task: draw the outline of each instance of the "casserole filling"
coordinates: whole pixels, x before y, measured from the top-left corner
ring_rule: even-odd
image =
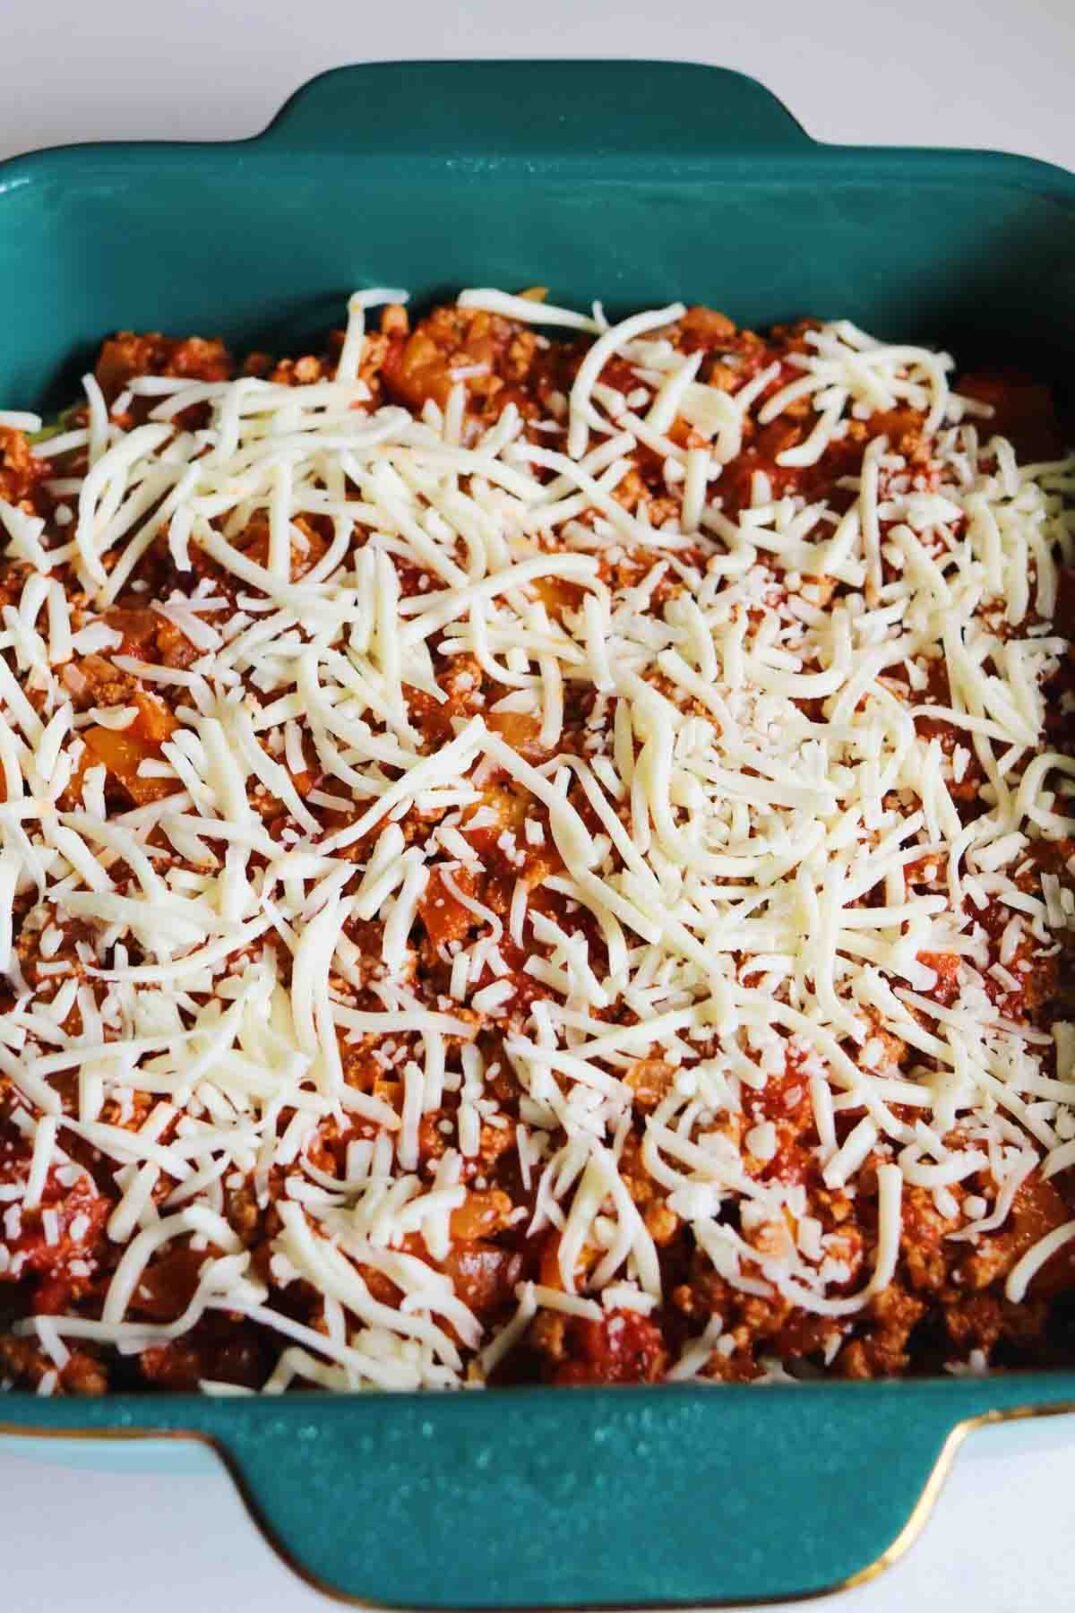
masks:
[[[220,342],[124,333],[104,343],[83,400],[46,432],[33,416],[0,414],[0,779],[0,1378],[50,1394],[136,1387],[258,1390],[882,1375],[1070,1360],[1075,1260],[1075,1024],[1065,983],[1075,924],[1071,490],[1050,389],[1012,374],[952,377],[947,355],[879,342],[845,321],[745,332],[712,310],[674,305],[614,322],[478,289],[412,323],[398,291],[359,292],[325,353],[235,365]]]

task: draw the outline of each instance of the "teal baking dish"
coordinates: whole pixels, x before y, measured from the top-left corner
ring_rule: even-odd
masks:
[[[230,144],[90,146],[36,154],[0,166],[0,398],[11,408],[63,401],[98,337],[119,325],[222,334],[234,343],[291,349],[338,317],[347,292],[364,283],[405,283],[422,299],[464,284],[547,284],[557,302],[604,296],[612,307],[700,299],[761,325],[801,313],[848,316],[880,332],[944,343],[969,361],[983,353],[1064,380],[1075,356],[1075,177],[1037,162],[993,154],[819,147],[756,82],[721,70],[660,62],[396,63],[340,69],[305,86],[258,139]],[[0,1405],[0,1432],[98,1437],[185,1436],[211,1441],[225,1457],[256,1517],[285,1556],[318,1585],[369,1604],[437,1608],[701,1605],[809,1595],[865,1575],[909,1540],[960,1433],[975,1420],[1075,1407],[1075,1372],[881,1383],[602,1390],[521,1389],[474,1396],[297,1396],[268,1400],[120,1396],[99,1402],[53,1401],[12,1393]]]

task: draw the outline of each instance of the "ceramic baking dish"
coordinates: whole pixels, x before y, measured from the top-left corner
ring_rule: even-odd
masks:
[[[799,314],[848,315],[871,329],[1019,362],[1062,381],[1075,356],[1075,176],[1025,159],[991,154],[819,147],[756,82],[713,68],[630,62],[383,64],[339,69],[301,89],[263,136],[237,144],[89,146],[36,154],[0,166],[0,398],[8,408],[63,402],[100,336],[119,326],[221,334],[233,342],[292,350],[335,319],[352,287],[403,283],[425,300],[464,284],[547,285],[556,302],[605,297],[612,308],[703,300],[752,325]],[[447,1608],[707,1604],[810,1594],[862,1575],[909,1539],[961,1430],[977,1419],[1075,1406],[1073,1372],[891,1383],[599,1390],[533,1389],[450,1396],[292,1396],[264,1401],[120,1396],[100,1401],[44,1400],[13,1392],[0,1403],[4,1432],[91,1436],[188,1435],[214,1442],[273,1542],[316,1583],[368,1603]]]

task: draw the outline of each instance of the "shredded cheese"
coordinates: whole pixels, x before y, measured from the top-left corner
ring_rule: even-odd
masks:
[[[1074,832],[1075,763],[1046,742],[1047,691],[1069,647],[1052,622],[1060,566],[1071,562],[1073,461],[1022,469],[1004,440],[981,441],[973,406],[950,390],[946,355],[877,342],[845,321],[823,326],[737,384],[707,385],[702,353],[677,346],[680,304],[609,321],[482,287],[461,293],[459,310],[593,337],[544,421],[470,410],[489,363],[457,364],[439,401],[415,412],[374,400],[366,312],[407,294],[384,288],[354,294],[335,372],[306,384],[134,377],[135,425],[86,378],[85,427],[44,442],[66,517],[0,502],[10,587],[0,629],[0,962],[12,999],[0,1022],[0,1073],[24,1116],[25,1175],[4,1211],[3,1270],[18,1272],[26,1224],[59,1249],[66,1225],[53,1203],[67,1134],[97,1151],[116,1182],[104,1231],[118,1252],[100,1311],[27,1319],[61,1381],[79,1338],[133,1352],[181,1337],[214,1310],[247,1317],[283,1341],[269,1393],[298,1380],[333,1389],[444,1387],[496,1375],[542,1317],[614,1331],[666,1307],[659,1235],[684,1236],[729,1294],[831,1317],[835,1350],[897,1276],[909,1196],[928,1193],[957,1248],[1003,1226],[1021,1184],[1075,1160],[1075,1046],[1067,1023],[1036,1029],[1023,1012],[1024,983],[1075,922],[1072,872],[1041,850]],[[461,1223],[555,1237],[555,1255],[490,1318],[454,1286],[448,1260]],[[855,423],[900,410],[918,420],[919,454],[874,433],[831,500],[780,489],[853,439]],[[146,1321],[142,1285],[176,1244],[195,1255],[194,1295],[171,1322]],[[133,654],[115,624],[144,592],[141,562],[158,546],[176,584],[144,604],[160,635]],[[728,470],[751,433],[786,416],[797,434],[739,497]],[[667,1368],[673,1380],[715,1371],[738,1346],[714,1315]],[[268,1282],[233,1225],[238,1189],[262,1212],[280,1182]],[[1012,1303],[1075,1233],[1075,1220],[1050,1229],[1005,1275]],[[867,1244],[843,1237],[824,1205],[866,1202]],[[301,1323],[274,1293],[301,1279],[323,1325]],[[790,1128],[812,1163],[810,1190],[781,1170]],[[92,658],[104,659],[119,692],[85,698]],[[135,747],[126,808],[114,806],[117,758]],[[505,1149],[518,1164],[516,1200],[493,1184]]]

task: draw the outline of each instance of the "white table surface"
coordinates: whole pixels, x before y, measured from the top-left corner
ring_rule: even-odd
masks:
[[[1075,167],[1075,0],[734,0],[681,0],[665,8],[649,0],[546,0],[523,7],[508,0],[475,0],[452,7],[439,0],[369,6],[359,0],[14,0],[0,0],[0,35],[6,90],[0,101],[0,157],[42,145],[91,138],[221,138],[248,134],[263,124],[291,90],[315,72],[350,60],[426,56],[648,56],[718,62],[754,73],[781,96],[815,137],[834,141],[978,146],[1015,150]],[[259,1537],[213,1458],[193,1452],[181,1472],[83,1471],[62,1466],[48,1445],[0,1441],[0,1605],[14,1613],[120,1613],[152,1603],[156,1613],[225,1608],[234,1613],[313,1613],[334,1604],[294,1579]],[[1075,1417],[980,1431],[968,1441],[916,1547],[873,1583],[813,1605],[832,1613],[949,1613],[1063,1613],[1075,1604],[1069,1561],[1075,1518]]]

